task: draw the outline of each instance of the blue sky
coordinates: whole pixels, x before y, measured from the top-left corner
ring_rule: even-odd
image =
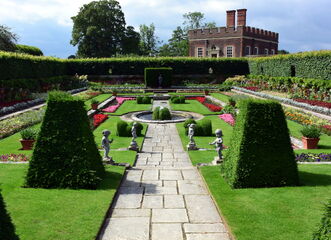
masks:
[[[260,0],[119,0],[120,4],[125,15],[126,23],[135,27],[138,32],[139,24],[149,24],[153,23],[156,27],[156,35],[165,42],[170,38],[173,30],[183,22],[182,14],[197,11],[203,12],[207,21],[215,21],[218,26],[224,26],[226,19],[226,10],[243,8],[247,8],[247,25],[280,33],[280,43],[279,48],[293,52],[326,49],[331,49],[331,29],[329,25],[331,21],[331,16],[329,12],[331,5],[331,0]],[[72,25],[71,17],[77,14],[82,5],[91,2],[87,0],[0,0],[0,23],[9,27],[20,36],[19,43],[36,46],[42,49],[45,55],[66,58],[77,50],[70,44]]]

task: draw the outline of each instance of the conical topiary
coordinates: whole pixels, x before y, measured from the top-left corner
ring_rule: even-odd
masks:
[[[40,131],[37,140],[26,178],[26,185],[29,187],[54,188],[96,188],[100,182],[105,170],[91,130],[89,126],[89,122],[83,101],[63,92],[56,92],[50,92],[47,103],[47,107]]]
[[[298,172],[287,126],[284,113],[280,104],[276,102],[259,100],[243,100],[240,105],[240,112],[237,118],[229,148],[223,164],[221,168],[222,173],[229,184],[235,188],[260,187],[292,186],[298,184]]]
[[[331,199],[329,199],[329,200],[325,206],[325,211],[323,214],[322,219],[320,225],[318,229],[313,235],[313,240],[330,240],[331,238]]]
[[[0,191],[0,239],[3,240],[17,240],[20,238],[16,235],[15,231],[15,228],[7,211],[6,208],[3,198]]]

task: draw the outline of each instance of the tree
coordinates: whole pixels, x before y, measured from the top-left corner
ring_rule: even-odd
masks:
[[[72,39],[70,43],[75,46],[78,45],[78,50],[77,55],[80,57],[109,57],[121,52],[122,41],[125,36],[125,20],[124,15],[118,2],[114,0],[102,0],[100,1],[94,1],[84,5],[76,16],[72,17],[73,22]]]
[[[0,50],[7,51],[15,51],[15,43],[17,42],[18,38],[19,37],[15,34],[11,32],[11,29],[3,25],[0,25]]]
[[[130,26],[129,25],[126,29],[124,39],[123,37],[122,46],[122,53],[127,55],[128,54],[139,54],[139,48],[140,38],[140,34],[134,30],[134,27]]]
[[[217,26],[215,22],[204,23],[204,14],[200,12],[190,12],[183,15],[184,20],[183,27],[179,26],[173,31],[172,38],[168,39],[168,44],[164,44],[164,45],[160,47],[159,54],[161,56],[188,56],[189,45],[188,40],[188,31],[193,29],[202,28],[212,28]]]
[[[157,52],[157,47],[158,39],[155,35],[155,27],[153,23],[148,26],[144,24],[140,25],[140,50],[142,55],[155,55]]]
[[[285,50],[278,50],[278,54],[289,54],[289,51]]]

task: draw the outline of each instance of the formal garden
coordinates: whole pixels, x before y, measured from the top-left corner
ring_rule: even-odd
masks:
[[[0,217],[5,220],[0,225],[0,239],[127,239],[132,230],[138,239],[149,239],[163,233],[158,227],[163,224],[171,239],[194,239],[195,235],[203,235],[207,239],[221,239],[324,240],[330,238],[331,171],[331,51],[320,51],[261,58],[218,59],[174,58],[149,58],[61,59],[0,52],[0,108]],[[109,159],[104,151],[110,144]],[[208,200],[200,200],[199,195],[208,196]],[[215,132],[220,129],[223,133],[216,137]],[[109,130],[111,135],[105,137],[105,130]],[[180,238],[171,237],[178,231]],[[218,157],[221,150],[223,158]],[[137,229],[131,229],[136,223]]]

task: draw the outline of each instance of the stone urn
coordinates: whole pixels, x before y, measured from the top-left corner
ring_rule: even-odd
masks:
[[[204,94],[207,95],[209,95],[209,90],[205,89],[207,90],[204,90]]]
[[[304,150],[305,149],[317,149],[318,143],[320,139],[321,138],[310,138],[302,136],[302,141]]]
[[[22,146],[22,150],[32,150],[35,140],[30,140],[20,139],[21,144]]]
[[[98,108],[98,103],[92,103],[91,106],[92,110],[97,110]]]

